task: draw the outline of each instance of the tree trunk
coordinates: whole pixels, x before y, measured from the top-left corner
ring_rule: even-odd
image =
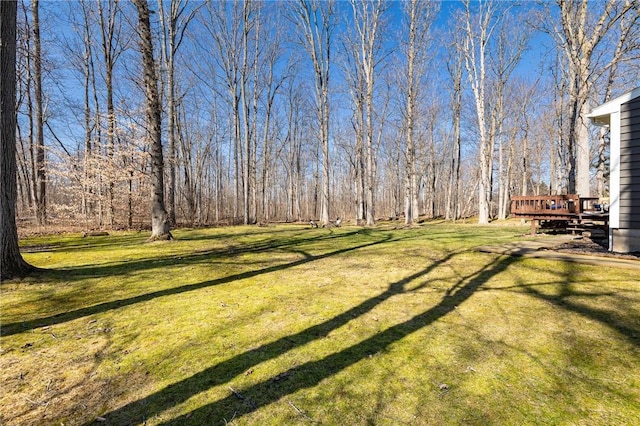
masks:
[[[32,88],[34,79],[33,74],[33,55],[31,54],[32,48],[32,35],[33,31],[29,25],[27,6],[25,2],[22,2],[22,10],[24,17],[25,35],[22,48],[27,52],[25,60],[26,64],[25,69],[26,74],[24,91],[26,95],[26,101],[28,121],[28,142],[29,140],[28,158],[24,158],[28,163],[28,178],[30,183],[29,190],[29,204],[32,209],[37,223],[37,207],[38,203],[37,199],[38,195],[37,190],[38,183],[36,174],[37,170],[36,161],[36,143],[34,135],[35,121],[33,94]],[[27,157],[26,153],[25,149],[25,157]]]
[[[331,163],[329,153],[329,90],[331,38],[335,24],[334,20],[335,6],[333,1],[323,2],[316,0],[303,0],[296,4],[294,12],[304,41],[307,52],[311,58],[314,69],[315,97],[319,131],[318,140],[320,146],[322,157],[321,211],[320,220],[323,225],[329,225],[330,197],[330,167]],[[318,196],[314,195],[314,204]]]
[[[93,101],[95,108],[95,116],[93,121],[95,130],[95,139],[93,145],[93,152],[101,153],[102,147],[102,132],[100,123],[101,119],[100,115],[100,103],[98,95],[99,94],[95,66],[92,54],[89,54],[89,62],[91,86],[93,95]],[[92,174],[92,178],[95,179],[93,183],[97,198],[98,224],[102,229],[104,222],[103,187],[102,189],[103,173],[99,164],[93,164],[96,168]],[[87,28],[87,31],[91,32],[91,28]],[[89,48],[91,48],[91,44],[88,44]]]
[[[461,127],[462,89],[461,84],[462,82],[463,62],[462,54],[459,53],[453,68],[449,70],[453,81],[452,111],[453,115],[453,141],[454,147],[451,162],[451,174],[449,187],[448,204],[448,218],[454,221],[460,217],[460,174],[461,152]]]
[[[240,68],[240,97],[242,129],[242,136],[241,140],[243,151],[242,176],[243,188],[243,224],[249,224],[250,219],[251,163],[252,151],[251,153],[250,111],[247,92],[248,88],[248,51],[250,12],[250,0],[243,2],[243,19],[241,48],[242,62]]]
[[[486,70],[485,63],[489,40],[489,25],[494,6],[492,2],[479,5],[480,9],[478,21],[482,24],[477,28],[475,28],[469,0],[465,4],[465,18],[466,38],[464,43],[465,49],[465,62],[475,102],[475,109],[479,134],[479,153],[480,173],[478,185],[478,224],[488,224],[490,217],[491,171],[491,165],[493,161],[493,154],[491,147],[490,133],[488,129],[486,110]]]
[[[34,46],[34,84],[35,106],[35,115],[36,121],[35,125],[36,137],[36,219],[39,226],[46,225],[47,217],[46,187],[45,151],[43,129],[44,125],[42,89],[42,70],[41,43],[39,21],[39,0],[34,0],[31,4],[32,8],[33,22]]]
[[[268,56],[268,73],[266,81],[266,90],[267,90],[265,111],[264,116],[264,124],[262,141],[263,145],[262,164],[262,220],[267,221],[271,220],[270,211],[270,193],[269,189],[272,175],[271,169],[272,165],[272,141],[270,137],[271,123],[276,94],[279,92],[279,87],[283,84],[284,77],[276,83],[274,80],[275,68],[277,60],[280,55],[280,47],[277,41],[270,45]],[[289,170],[289,175],[292,176],[293,169],[291,166]],[[256,85],[257,83],[257,67],[256,69]],[[257,118],[257,110],[253,113]],[[258,36],[256,32],[256,47]],[[254,125],[258,121],[254,119]],[[289,185],[289,190],[293,187]],[[291,119],[289,115],[289,123]],[[291,136],[291,131],[288,136]],[[291,198],[287,197],[288,201]]]
[[[365,194],[366,182],[365,177],[366,173],[365,166],[364,143],[363,128],[364,130],[364,115],[362,97],[359,92],[354,99],[356,112],[354,117],[355,143],[355,153],[354,176],[356,203],[356,224],[364,223],[366,219],[366,205]]]
[[[374,96],[376,73],[376,67],[379,62],[380,42],[380,26],[387,4],[379,0],[367,2],[356,0],[350,0],[353,13],[353,23],[354,31],[346,37],[346,42],[349,46],[349,55],[353,57],[353,68],[350,80],[352,96],[358,117],[355,123],[357,140],[356,151],[358,150],[358,143],[362,143],[362,169],[357,172],[362,174],[363,188],[362,201],[365,207],[364,212],[367,226],[375,226],[376,181],[376,173],[377,157],[374,145]]]
[[[114,161],[115,151],[115,141],[116,125],[115,110],[113,100],[114,95],[113,84],[113,74],[116,57],[114,50],[114,44],[116,35],[115,30],[115,17],[117,9],[117,0],[113,0],[108,3],[107,20],[105,20],[104,12],[102,6],[103,1],[97,1],[102,38],[102,46],[105,69],[106,100],[107,106],[107,159],[108,163],[107,172],[107,219],[109,227],[113,227],[115,223],[114,194],[114,183],[116,172],[116,166]]]
[[[323,225],[329,225],[330,220],[329,216],[331,195],[330,194],[330,163],[331,165],[329,150],[329,91],[330,43],[330,37],[331,31],[325,27],[325,31],[324,50],[322,64],[323,71],[318,75],[316,80],[319,81],[320,95],[320,126],[321,130],[320,135],[322,154],[322,188],[321,211],[320,219]],[[329,25],[328,21],[325,25]]]
[[[168,25],[166,21],[163,0],[158,0],[160,21],[162,28],[162,54],[167,76],[167,128],[168,144],[169,182],[167,188],[167,209],[169,225],[173,226],[176,224],[175,205],[176,165],[176,140],[177,112],[175,98],[176,93],[175,82],[175,74],[174,57],[176,49],[176,41],[177,21],[182,9],[179,1],[171,0],[169,10]]]
[[[35,183],[35,175],[31,175],[33,168],[33,120],[31,96],[30,97],[31,87],[30,55],[26,55],[25,74],[23,78],[24,82],[22,85],[19,77],[16,80],[16,110],[18,110],[23,103],[27,105],[28,131],[26,137],[23,137],[22,131],[19,122],[16,122],[17,146],[17,158],[18,164],[17,181],[22,208],[24,212],[30,211],[34,208],[35,194],[33,190]],[[16,49],[22,49],[27,52],[30,51],[30,31],[26,17],[24,25],[26,35],[22,41],[22,46],[16,46]],[[22,10],[27,17],[26,6],[22,2]],[[28,146],[25,146],[24,141],[29,141]]]
[[[253,115],[252,126],[252,145],[250,161],[251,201],[251,205],[250,214],[252,223],[256,223],[258,220],[257,184],[258,180],[258,161],[257,157],[258,151],[258,123],[259,101],[260,94],[262,90],[260,87],[260,75],[259,71],[261,66],[260,52],[262,47],[260,40],[263,33],[260,29],[261,19],[260,12],[254,18],[254,41],[253,74],[253,88],[252,111]],[[267,158],[263,156],[262,161],[266,164]],[[266,103],[270,102],[267,98]]]
[[[419,80],[416,74],[417,61],[418,49],[422,46],[417,46],[419,34],[418,21],[421,18],[418,10],[419,4],[414,0],[407,4],[406,12],[409,20],[408,47],[406,54],[407,67],[406,70],[406,92],[404,125],[406,133],[405,138],[406,143],[405,152],[405,224],[411,224],[417,221],[419,213],[417,207],[418,203],[417,201],[418,191],[417,184],[415,131],[416,121],[416,102]]]
[[[618,21],[622,20],[628,12],[633,14],[638,2],[611,0],[592,4],[586,1],[568,0],[555,0],[560,10],[561,28],[554,28],[549,31],[555,38],[559,49],[563,51],[567,64],[563,74],[567,76],[569,104],[568,140],[569,186],[568,191],[584,197],[590,195],[590,165],[589,122],[587,115],[590,110],[589,101],[592,95],[598,72],[595,67],[602,61],[597,49],[602,42],[607,42],[607,35]],[[621,59],[617,57],[618,49],[616,48],[612,61],[607,65],[611,69]],[[623,43],[628,33],[623,30],[619,36]],[[599,16],[594,15],[592,10],[598,10]]]
[[[428,213],[429,218],[436,218],[436,190],[437,178],[436,167],[435,138],[434,124],[432,120],[431,124],[430,139],[427,180],[428,184],[428,201],[425,209]]]
[[[2,191],[0,191],[0,254],[1,258],[0,273],[0,279],[4,280],[26,275],[35,268],[25,262],[19,251],[17,228],[15,218],[17,188],[16,175],[17,171],[16,156],[16,119],[15,102],[16,80],[16,31],[17,1],[0,1],[0,77],[0,114],[1,132],[0,173],[0,180]]]
[[[167,202],[168,206],[168,220],[171,225],[176,225],[175,202],[176,172],[176,124],[175,89],[173,55],[174,54],[170,53],[168,72],[168,91],[167,95],[168,113],[168,145],[169,167],[169,173],[168,198]],[[170,51],[173,50],[171,46]]]
[[[478,14],[472,14],[470,1],[466,0],[465,5],[464,25],[466,29],[465,40],[463,47],[465,54],[465,63],[474,97],[479,135],[479,143],[480,179],[478,187],[478,224],[487,224],[492,216],[494,153],[496,143],[501,134],[504,118],[505,88],[511,74],[519,62],[528,38],[526,31],[519,30],[515,35],[505,29],[514,27],[505,21],[508,17],[508,11],[513,5],[495,1],[477,4]],[[498,37],[495,43],[490,39]],[[504,195],[506,191],[500,191]]]
[[[91,192],[91,186],[90,181],[92,173],[90,169],[93,155],[92,140],[90,95],[91,79],[91,66],[92,44],[91,33],[88,13],[85,2],[81,2],[80,7],[82,8],[84,24],[84,42],[83,71],[84,83],[83,87],[84,111],[84,126],[85,134],[84,147],[83,170],[82,201],[82,211],[84,220],[85,230],[89,230],[89,216],[91,209],[91,203],[89,199]]]
[[[164,204],[163,159],[163,150],[161,136],[161,113],[158,92],[158,83],[153,55],[153,43],[150,24],[149,11],[147,0],[132,0],[138,9],[140,40],[140,46],[142,55],[146,100],[146,116],[147,130],[150,141],[151,151],[151,174],[152,190],[151,213],[152,234],[148,241],[172,239],[168,217]]]

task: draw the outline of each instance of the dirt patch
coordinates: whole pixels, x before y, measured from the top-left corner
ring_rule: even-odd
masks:
[[[563,253],[570,253],[605,257],[623,259],[640,260],[640,253],[620,253],[608,251],[608,240],[601,238],[591,238],[586,236],[582,236],[554,247],[552,250]]]

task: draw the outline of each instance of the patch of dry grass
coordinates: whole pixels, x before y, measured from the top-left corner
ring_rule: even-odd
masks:
[[[511,226],[481,226],[434,223],[411,229],[395,229],[390,224],[371,229],[351,227],[312,230],[293,225],[264,228],[243,227],[175,231],[176,241],[144,244],[145,234],[127,233],[89,239],[77,235],[39,236],[22,241],[27,261],[51,270],[23,281],[2,283],[2,330],[0,418],[3,424],[88,424],[101,417],[109,424],[383,424],[640,424],[640,292],[634,270],[618,270],[539,259],[512,258],[472,251],[473,247],[514,240],[522,230]]]

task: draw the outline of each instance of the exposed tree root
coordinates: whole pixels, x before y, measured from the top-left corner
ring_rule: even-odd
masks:
[[[167,233],[159,235],[153,235],[144,242],[149,243],[157,241],[166,241],[173,240],[174,238],[170,232]]]

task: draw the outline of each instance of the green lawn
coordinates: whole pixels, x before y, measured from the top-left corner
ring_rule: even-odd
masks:
[[[302,226],[242,227],[174,231],[176,241],[145,244],[146,233],[119,233],[111,236],[84,238],[74,234],[32,238],[21,241],[26,261],[48,270],[33,278],[1,283],[0,424],[140,424],[289,425],[296,424],[357,425],[523,424],[640,425],[640,286],[637,270],[607,268],[540,259],[509,257],[473,251],[476,246],[514,241],[528,229],[510,225],[475,226],[432,223],[409,229],[396,229],[389,223],[370,229],[351,227],[311,230]]]

